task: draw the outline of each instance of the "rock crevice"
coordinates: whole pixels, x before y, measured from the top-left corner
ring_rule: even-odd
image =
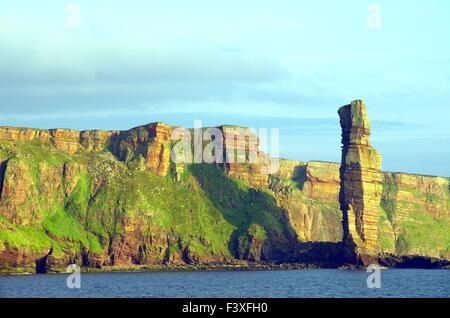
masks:
[[[6,160],[0,163],[0,199],[1,201],[3,190],[3,186],[5,178],[6,171],[8,163],[8,160]]]

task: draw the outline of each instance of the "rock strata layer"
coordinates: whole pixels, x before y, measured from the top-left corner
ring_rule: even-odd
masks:
[[[42,142],[48,142],[54,145],[59,150],[65,151],[72,154],[81,149],[89,151],[97,151],[103,148],[117,132],[110,131],[102,131],[98,130],[82,131],[78,131],[66,129],[52,129],[48,130],[24,128],[6,127],[0,127],[0,141],[22,142],[29,141],[38,140]]]

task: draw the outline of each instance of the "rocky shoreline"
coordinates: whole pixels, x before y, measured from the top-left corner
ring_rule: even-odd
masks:
[[[100,273],[123,272],[183,272],[206,271],[249,271],[272,270],[288,270],[311,269],[318,269],[322,267],[309,264],[258,264],[213,264],[183,265],[138,265],[116,266],[106,266],[101,268],[85,267],[80,268],[82,273]],[[34,268],[15,268],[8,270],[0,270],[0,275],[33,275],[37,273]],[[50,274],[66,273],[66,268],[53,268],[43,275]]]
[[[86,273],[103,273],[126,272],[184,272],[207,271],[258,271],[281,270],[305,270],[328,269],[351,270],[365,270],[364,265],[344,264],[338,266],[332,265],[326,266],[308,263],[261,263],[242,262],[238,263],[218,264],[220,263],[209,264],[171,264],[149,265],[128,265],[106,266],[100,268],[90,267],[81,267],[81,272]],[[404,257],[387,256],[378,260],[379,268],[390,269],[441,269],[450,270],[450,261],[439,259],[420,257],[412,257],[410,256]],[[9,275],[59,274],[66,273],[66,267],[56,267],[49,269],[47,273],[36,273],[36,268],[18,267],[16,268],[4,269],[0,270],[0,276]]]

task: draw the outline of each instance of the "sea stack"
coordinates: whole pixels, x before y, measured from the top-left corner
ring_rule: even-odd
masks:
[[[365,266],[377,262],[378,248],[378,222],[382,190],[381,155],[370,145],[370,123],[367,115],[365,103],[361,100],[357,100],[339,109],[340,122],[342,129],[342,159],[340,171],[341,182],[340,197],[340,204],[343,215],[343,224],[345,256],[348,262],[361,266]]]

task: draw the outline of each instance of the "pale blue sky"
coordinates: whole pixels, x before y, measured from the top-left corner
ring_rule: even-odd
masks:
[[[366,101],[373,126],[373,144],[383,155],[383,169],[388,170],[450,176],[450,40],[450,2],[445,0],[423,1],[362,1],[265,1],[98,1],[4,1],[0,3],[0,125],[27,126],[44,128],[61,127],[77,129],[125,129],[149,122],[163,121],[173,125],[193,126],[194,119],[202,119],[206,125],[229,123],[255,127],[280,128],[281,155],[290,159],[340,161],[340,131],[337,108],[359,97]],[[75,2],[81,7],[81,25],[73,30],[65,25],[68,17],[67,6]],[[374,2],[381,10],[381,29],[367,28],[368,8]]]

